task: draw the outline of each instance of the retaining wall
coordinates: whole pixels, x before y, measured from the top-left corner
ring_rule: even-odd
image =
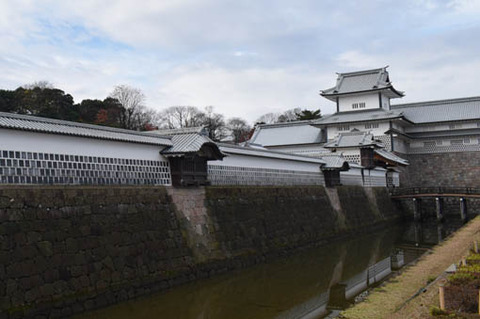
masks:
[[[478,181],[480,177],[480,152],[452,152],[448,153],[416,154],[409,154],[408,159],[410,164],[404,171],[404,173],[400,174],[402,187],[436,187],[440,186],[453,187],[478,187]]]
[[[0,318],[43,317],[58,318],[120,302],[186,282],[236,268],[249,266],[262,261],[268,256],[287,253],[297,247],[324,242],[338,236],[365,230],[369,227],[400,217],[400,212],[389,200],[387,191],[382,188],[367,189],[351,186],[327,189],[319,186],[291,187],[215,187],[184,189],[157,187],[110,187],[5,187],[0,187]]]

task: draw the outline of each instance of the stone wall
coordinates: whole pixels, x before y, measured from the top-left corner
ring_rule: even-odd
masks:
[[[191,253],[181,232],[174,209],[164,188],[156,187],[40,187],[1,187],[0,192],[0,311],[0,318],[9,316],[13,318],[38,315],[61,317],[122,301],[187,280],[185,276],[193,262]],[[149,287],[155,282],[158,287]]]
[[[369,227],[400,217],[400,212],[389,199],[387,191],[382,188],[365,189],[353,186],[326,189],[320,186],[270,187],[217,187],[195,188],[135,187],[5,187],[0,187],[0,318],[43,317],[63,317],[120,302],[189,281],[257,263],[270,256],[287,253],[297,247],[324,242],[338,236],[365,230]]]
[[[416,154],[409,154],[408,159],[410,163],[404,174],[401,174],[401,187],[433,187],[437,186],[452,187],[479,187],[480,171],[480,152],[452,152],[450,153]]]
[[[332,237],[363,230],[376,224],[397,218],[401,215],[400,211],[391,203],[386,189],[381,188],[377,189],[365,188],[354,186],[345,186],[327,189],[323,187],[311,186],[309,187],[207,187],[206,192],[206,204],[212,224],[210,228],[218,244],[218,248],[224,255],[231,256],[266,254],[324,241]]]

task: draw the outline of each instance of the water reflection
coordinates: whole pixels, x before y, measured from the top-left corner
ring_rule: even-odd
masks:
[[[382,280],[392,272],[421,255],[424,251],[452,232],[459,224],[449,223],[447,227],[435,224],[408,223],[350,239],[311,249],[292,256],[248,269],[185,285],[144,299],[126,303],[84,315],[85,318],[177,318],[181,319],[252,318],[320,318],[329,313],[330,309],[343,307],[353,298],[361,292]]]

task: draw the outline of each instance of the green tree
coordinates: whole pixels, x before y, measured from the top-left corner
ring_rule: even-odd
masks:
[[[322,117],[320,109],[313,111],[306,109],[305,109],[300,112],[296,113],[295,113],[297,118],[295,119],[300,120],[309,120],[318,119]]]
[[[3,112],[8,112],[15,113],[17,108],[16,97],[15,92],[10,90],[0,90],[0,111]]]
[[[37,116],[61,119],[74,121],[78,119],[78,112],[76,107],[74,107],[74,101],[72,96],[59,89],[53,88],[44,88],[40,87],[26,88],[21,87],[15,90],[15,113],[25,114],[29,114]]]

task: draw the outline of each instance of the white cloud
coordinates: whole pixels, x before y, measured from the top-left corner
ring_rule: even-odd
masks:
[[[476,0],[452,0],[449,2],[449,6],[453,8],[457,13],[463,14],[474,15],[478,15],[480,12],[480,1]]]
[[[308,70],[291,68],[287,69],[253,69],[231,70],[221,69],[210,66],[205,66],[195,70],[191,69],[176,70],[174,77],[168,80],[159,90],[157,96],[158,105],[162,107],[173,105],[192,105],[200,107],[213,105],[216,111],[225,114],[230,117],[235,116],[242,117],[252,122],[265,113],[272,112],[280,112],[295,107],[322,108],[322,112],[331,112],[333,108],[329,103],[318,95],[321,83],[330,81],[331,75],[318,74],[309,72]]]
[[[391,77],[398,89],[407,91],[405,102],[476,94],[476,72],[479,68],[478,56],[479,44],[472,40],[479,37],[478,15],[480,8],[479,1],[455,0],[448,2],[435,0],[396,2],[392,0],[372,1],[319,1],[309,0],[294,2],[283,0],[250,1],[218,0],[139,1],[116,0],[93,1],[20,0],[14,2],[0,0],[0,88],[9,88],[39,80],[48,80],[75,97],[76,102],[86,98],[105,98],[115,85],[125,83],[146,91],[148,106],[159,108],[174,105],[189,104],[198,106],[213,105],[228,117],[239,116],[254,120],[263,113],[297,107],[321,107],[323,113],[333,112],[333,105],[318,95],[318,90],[334,86],[336,73],[390,65]]]

